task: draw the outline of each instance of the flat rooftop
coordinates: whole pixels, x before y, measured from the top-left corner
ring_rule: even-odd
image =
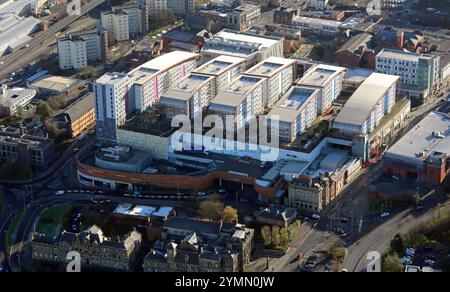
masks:
[[[305,105],[309,98],[310,98],[319,90],[311,87],[301,86],[295,86],[290,89],[284,96],[269,113],[268,117],[274,116],[278,116],[280,121],[288,122],[292,122],[296,120],[301,110]]]
[[[2,94],[0,89],[0,105],[9,106],[11,106],[18,103],[24,98],[25,98],[31,94],[36,94],[36,90],[32,89],[20,88],[12,88],[6,90],[6,94]]]
[[[244,74],[255,75],[266,77],[270,77],[273,76],[283,69],[296,63],[296,61],[292,59],[289,59],[277,57],[271,57],[263,61],[246,71]]]
[[[212,100],[211,105],[221,105],[226,106],[235,107],[239,105],[246,99],[248,94],[258,86],[259,84],[265,80],[265,78],[256,77],[248,76],[239,76],[239,78],[235,79],[225,90],[221,92]]]
[[[210,81],[215,77],[211,76],[208,76],[196,74],[190,74],[172,86],[167,92],[163,94],[163,97],[166,98],[181,100],[186,101],[192,98],[193,94],[200,89],[206,82]]]
[[[418,124],[396,143],[386,152],[386,157],[393,156],[407,157],[424,160],[433,152],[445,153],[445,154],[450,155],[450,119],[444,114],[436,112],[431,112]],[[436,137],[433,133],[439,132],[443,137]],[[425,154],[421,157],[417,156],[421,151]]]
[[[30,88],[31,87],[61,92],[63,92],[79,85],[83,82],[82,81],[77,79],[70,78],[58,76],[46,76],[31,84]]]
[[[318,86],[323,86],[329,81],[337,75],[346,71],[347,68],[328,65],[321,64],[311,68],[305,73],[303,77],[299,80],[297,84],[301,85]]]
[[[433,56],[430,54],[420,54],[396,50],[383,49],[377,56],[377,57],[381,57],[391,59],[395,59],[407,61],[412,62],[418,62],[419,59],[431,59]]]
[[[194,69],[194,73],[198,73],[202,74],[215,76],[219,76],[225,72],[236,66],[245,62],[246,62],[246,59],[237,57],[227,56],[220,56],[206,63],[195,70]]]
[[[126,74],[113,72],[108,72],[96,80],[96,83],[101,84],[107,84],[114,85],[123,81],[127,76]]]
[[[150,206],[138,205],[124,204],[120,204],[113,212],[113,213],[130,216],[141,217],[148,217],[154,213],[157,209],[156,207]]]
[[[307,23],[307,24],[311,25],[315,26],[313,25],[319,26],[317,25],[330,27],[337,28],[343,23],[341,22],[318,18],[307,17],[301,16],[299,16],[294,19],[293,18],[293,22]]]
[[[401,78],[398,76],[376,73],[372,73],[359,87],[348,100],[335,120],[336,123],[350,124],[360,126],[366,121],[372,111],[379,101],[384,97],[385,93]]]

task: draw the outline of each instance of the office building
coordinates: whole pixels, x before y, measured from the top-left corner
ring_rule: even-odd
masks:
[[[5,116],[12,116],[21,111],[24,107],[30,103],[32,99],[36,96],[36,90],[31,89],[19,88],[13,88],[9,89],[5,83],[0,89],[0,116],[4,117]]]
[[[95,125],[96,118],[95,111],[95,99],[93,94],[88,94],[69,106],[62,114],[68,125],[69,131],[72,138],[76,137],[81,134],[86,130],[90,128]]]
[[[393,75],[396,75],[400,77],[400,91],[406,93],[411,97],[420,97],[425,98],[431,94],[438,84],[440,79],[440,57],[437,55],[413,53],[395,50],[391,50],[383,49],[376,57],[376,72]]]
[[[336,36],[339,32],[339,28],[342,22],[332,20],[317,18],[313,18],[301,16],[298,16],[292,20],[292,26],[300,29],[302,35],[311,35],[311,34],[315,35],[331,37]]]

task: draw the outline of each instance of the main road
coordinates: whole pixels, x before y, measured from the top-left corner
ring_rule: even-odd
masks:
[[[27,43],[27,47],[20,49],[20,46],[10,54],[0,59],[2,63],[0,66],[0,80],[9,77],[9,74],[18,70],[33,61],[27,56],[35,56],[34,52],[40,48],[46,43],[55,38],[58,32],[62,31],[85,14],[96,8],[98,6],[102,4],[106,0],[92,0],[81,7],[81,14],[77,15],[69,15],[64,18],[53,25],[47,30],[35,36],[32,40]]]

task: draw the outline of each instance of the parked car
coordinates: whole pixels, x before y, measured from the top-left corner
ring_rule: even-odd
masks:
[[[382,218],[386,218],[390,216],[390,213],[389,212],[385,212],[381,214],[380,217]]]
[[[407,256],[404,256],[401,260],[404,265],[411,265],[413,262],[411,257],[406,255]]]
[[[311,217],[316,220],[320,220],[321,217],[319,217],[321,216],[317,214],[313,214]]]

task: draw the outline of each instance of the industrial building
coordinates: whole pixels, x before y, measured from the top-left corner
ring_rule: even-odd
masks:
[[[280,141],[290,143],[292,142],[313,123],[317,116],[317,99],[319,95],[319,90],[313,87],[299,86],[294,86],[286,94],[267,115],[268,124],[273,126],[273,121],[274,119],[278,120],[278,129]]]
[[[395,103],[396,97],[396,88],[399,77],[397,76],[375,73],[373,73],[366,79],[345,104],[342,110],[338,115],[333,124],[333,129],[337,130],[342,134],[351,136],[358,135],[363,135],[371,133],[376,128],[383,117],[390,112]]]
[[[170,87],[168,91],[162,95],[160,102],[160,107],[167,118],[172,118],[178,115],[184,115],[192,119],[200,116],[209,105],[212,99],[216,96],[215,77],[192,73],[187,76]]]
[[[66,36],[58,38],[58,54],[59,68],[63,70],[72,69],[80,69],[86,67],[90,62],[101,61],[106,61],[108,50],[108,39],[106,30],[99,28],[98,29],[67,34]]]
[[[223,121],[225,121],[227,115],[235,116],[237,129],[244,127],[252,120],[264,112],[265,88],[267,80],[266,78],[241,75],[239,78],[234,80],[227,89],[219,93],[212,101],[210,106],[210,110],[222,117]]]
[[[77,79],[67,77],[47,75],[30,84],[29,88],[37,90],[39,94],[46,95],[46,94],[51,95],[61,95],[59,94],[69,95],[74,92],[77,91],[80,87],[84,85],[84,81]]]
[[[0,117],[9,116],[13,116],[24,107],[31,102],[31,101],[36,95],[36,90],[31,89],[19,88],[13,88],[9,89],[5,83],[0,89]]]
[[[30,35],[38,31],[40,22],[41,21],[33,17],[21,17],[14,15],[0,15],[0,56],[9,53],[21,45],[32,39],[31,38]]]
[[[401,177],[417,180],[419,182],[426,182],[437,185],[443,182],[450,170],[450,163],[449,159],[450,151],[450,119],[447,114],[438,112],[431,112],[418,124],[388,150],[385,155],[384,160],[384,168],[392,173]]]
[[[276,57],[270,57],[246,71],[243,75],[267,78],[266,79],[268,80],[266,98],[264,101],[264,106],[271,108],[291,86],[296,78],[297,63],[295,60]]]
[[[247,60],[247,66],[250,67],[270,57],[283,57],[283,39],[274,37],[263,36],[249,33],[244,33],[225,29],[213,36],[203,47],[201,53],[204,58],[215,58],[222,55],[244,58]]]
[[[420,54],[394,50],[383,49],[376,57],[376,72],[387,74],[396,75],[400,77],[400,92],[405,92],[408,96],[412,97],[427,98],[439,83],[440,75],[440,55]]]
[[[308,70],[304,75],[297,83],[299,85],[309,86],[318,88],[320,92],[317,102],[318,102],[317,107],[318,114],[326,115],[330,111],[333,101],[337,99],[341,94],[343,82],[347,69],[343,67],[339,67],[335,66],[321,64],[313,67]]]

